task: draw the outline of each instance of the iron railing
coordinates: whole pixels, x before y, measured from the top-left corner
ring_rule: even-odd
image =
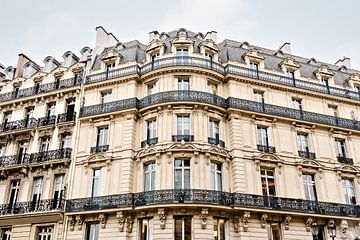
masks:
[[[86,198],[72,199],[66,201],[66,212],[90,211],[104,209],[112,209],[132,207],[148,206],[162,204],[202,204],[254,209],[272,210],[290,212],[294,212],[329,215],[355,217],[360,217],[360,206],[356,205],[350,205],[328,202],[324,202],[287,198],[239,193],[234,193],[201,189],[169,189],[165,190],[160,190],[112,195]]]
[[[132,207],[133,205],[133,195],[132,193],[128,193],[126,194],[122,194],[103,196],[94,197],[86,198],[82,198],[67,200],[66,203],[66,211],[69,212],[87,211],[105,209],[119,208]]]
[[[269,153],[276,153],[276,151],[275,147],[266,145],[257,145],[257,149],[262,152]]]
[[[30,129],[35,128],[38,126],[38,122],[37,119],[33,118],[27,118],[29,119],[24,119],[10,122],[2,123],[1,126],[0,131],[2,132],[15,131],[25,129]]]
[[[56,121],[56,115],[52,115],[50,116],[49,116],[38,118],[38,127],[48,126],[51,125],[55,125]]]
[[[158,138],[156,137],[154,138],[149,138],[141,142],[141,148],[144,148],[147,144],[148,146],[153,145],[158,143]]]
[[[93,153],[105,152],[108,151],[109,147],[109,145],[103,145],[99,146],[91,147],[91,148],[90,152]]]
[[[80,117],[84,117],[94,115],[119,111],[135,108],[136,108],[137,104],[137,98],[131,98],[129,99],[121,100],[107,103],[94,105],[85,107],[82,107],[80,111]]]
[[[46,162],[55,160],[70,159],[72,150],[71,148],[65,148],[63,149],[51,150],[44,152],[40,152],[28,154],[29,153],[22,154],[12,155],[0,157],[0,167],[7,167],[19,165],[20,166],[35,163]]]
[[[176,142],[180,142],[182,141],[186,142],[190,142],[194,141],[194,136],[192,135],[172,135],[172,141]]]
[[[345,156],[337,156],[338,163],[339,162],[345,164],[353,165],[353,159],[351,158],[349,158]]]
[[[131,66],[112,70],[110,70],[96,74],[91,75],[87,76],[85,84],[90,84],[99,82],[103,81],[120,77],[123,77],[135,74],[139,74],[140,69],[139,66],[135,65]]]
[[[59,82],[55,82],[43,84],[41,84],[37,87],[32,87],[21,89],[17,91],[14,91],[6,93],[0,94],[0,102],[10,101],[15,99],[29,96],[33,96],[40,93],[44,93],[54,91],[63,88],[67,88],[80,85],[81,81],[81,78],[82,77],[78,76],[73,78],[61,80]]]
[[[32,201],[24,202],[18,202],[14,204],[0,204],[0,216],[9,215],[20,214],[24,214],[36,212],[41,212],[60,211],[64,211],[64,206],[65,200],[44,199],[46,200],[41,200],[36,202]]]
[[[316,154],[312,152],[306,151],[298,151],[299,156],[305,158],[314,160],[315,158],[316,160]]]
[[[71,112],[69,113],[65,113],[59,114],[57,119],[57,123],[61,124],[62,123],[71,122],[75,121],[76,116],[76,112]]]
[[[214,138],[208,137],[208,143],[214,145],[218,145],[222,147],[225,147],[225,142],[221,140],[217,139],[219,138]]]

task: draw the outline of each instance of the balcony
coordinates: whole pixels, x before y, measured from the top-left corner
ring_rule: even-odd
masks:
[[[56,121],[56,116],[54,115],[50,116],[49,116],[38,118],[38,127],[52,126],[55,125]]]
[[[69,212],[90,211],[94,210],[107,209],[116,209],[121,208],[132,207],[133,205],[133,196],[132,192],[127,194],[120,194],[104,196],[84,198],[73,199],[69,200],[66,201],[66,211]]]
[[[104,152],[108,151],[109,147],[109,145],[103,145],[99,146],[91,147],[91,153],[97,153]]]
[[[101,73],[91,75],[86,78],[86,80],[85,84],[90,84],[99,82],[103,81],[120,77],[123,77],[135,74],[139,74],[140,70],[139,66],[135,65],[134,66],[130,66],[122,68],[112,70],[103,72]]]
[[[50,83],[42,84],[38,87],[32,87],[6,93],[0,94],[0,102],[3,102],[21,98],[25,97],[34,96],[38,94],[50,92],[60,89],[67,88],[80,85],[82,79],[78,76],[79,77],[61,80],[58,83],[54,82]]]
[[[31,129],[36,128],[38,124],[37,119],[33,118],[28,118],[30,119],[25,119],[9,122],[1,124],[1,126],[0,131],[3,132],[15,131],[27,129]]]
[[[57,123],[60,124],[65,123],[74,122],[76,118],[76,112],[71,112],[73,113],[67,113],[59,114],[57,119]]]
[[[155,138],[150,138],[145,140],[141,142],[141,148],[143,148],[148,145],[148,146],[157,144],[158,143],[158,139],[157,137]]]
[[[218,145],[224,148],[225,146],[225,142],[221,140],[217,139],[219,138],[214,138],[208,137],[208,143],[214,145]]]
[[[345,164],[353,165],[353,160],[352,158],[348,158],[345,156],[337,156],[338,163],[339,162]]]
[[[81,108],[80,113],[80,117],[85,117],[95,115],[120,111],[121,111],[138,107],[137,106],[137,98],[132,98],[128,99],[122,100],[101,104],[84,107]]]
[[[172,135],[172,141],[175,142],[180,142],[182,141],[186,142],[190,142],[194,141],[194,136],[192,135]]]
[[[88,198],[71,199],[66,201],[66,212],[91,211],[105,209],[112,209],[117,210],[120,208],[129,208],[161,205],[166,204],[200,204],[227,207],[230,209],[236,208],[247,209],[261,209],[265,211],[282,211],[290,213],[294,212],[298,213],[353,217],[360,217],[360,206],[335,203],[276,197],[238,193],[225,192],[200,189],[169,189],[165,190],[160,190],[144,192],[121,194]]]
[[[299,156],[303,158],[312,159],[312,160],[316,159],[316,157],[315,153],[307,151],[298,151]]]
[[[71,148],[63,148],[65,149],[49,150],[51,151],[42,152],[27,154],[28,153],[24,154],[18,155],[20,154],[0,157],[0,168],[14,167],[19,166],[24,166],[29,164],[42,163],[48,162],[50,161],[59,160],[70,159],[72,150]]]
[[[56,211],[64,211],[64,200],[44,199],[46,200],[41,200],[35,203],[33,201],[25,202],[18,202],[13,205],[7,204],[1,204],[0,207],[0,216],[12,215],[17,214],[39,213],[40,213]]]
[[[267,153],[276,153],[276,151],[275,147],[270,146],[266,145],[257,145],[257,149],[262,152]]]

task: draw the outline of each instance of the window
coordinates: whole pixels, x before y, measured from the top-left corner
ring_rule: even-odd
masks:
[[[45,227],[38,227],[37,238],[35,239],[40,240],[51,240],[52,238],[53,232],[53,228],[52,226],[49,226]]]
[[[5,112],[4,114],[3,121],[4,126],[5,125],[9,122],[11,121],[12,113],[10,110],[9,112]]]
[[[356,200],[355,189],[353,180],[349,179],[342,179],[342,184],[345,197],[346,204],[354,205],[356,204]]]
[[[42,190],[42,186],[43,178],[41,177],[36,177],[35,179],[34,177],[33,190],[32,205],[34,210],[37,209],[38,209],[40,203]]]
[[[25,111],[25,122],[26,126],[29,126],[32,122],[32,120],[34,112],[34,107],[29,107],[25,109],[26,113]]]
[[[314,175],[312,174],[303,174],[303,180],[305,195],[305,199],[308,200],[317,201],[316,187],[315,182]]]
[[[219,121],[214,119],[210,119],[209,122],[209,136],[210,138],[219,139]]]
[[[25,159],[26,161],[26,157],[25,157],[27,152],[28,142],[22,141],[19,142],[18,153],[18,163],[22,163]]]
[[[317,233],[314,234],[314,232],[312,233],[313,235],[313,240],[325,240],[324,233],[324,225],[318,225],[318,229],[319,228]]]
[[[98,240],[99,238],[99,223],[95,222],[97,223],[87,223],[86,226],[86,238],[84,239],[89,240]]]
[[[147,140],[154,138],[156,138],[157,134],[157,128],[156,119],[152,119],[145,122],[147,123],[146,136]]]
[[[106,64],[106,70],[109,71],[115,68],[115,62],[110,63]]]
[[[190,90],[190,85],[189,78],[187,77],[179,77],[178,76],[177,81],[178,90]]]
[[[174,188],[177,189],[190,189],[190,160],[188,159],[175,159],[174,164]]]
[[[49,149],[50,141],[50,137],[44,137],[42,138],[41,139],[40,152],[47,152]]]
[[[53,116],[55,115],[55,111],[56,103],[49,103],[47,106],[47,117]]]
[[[253,92],[254,96],[254,101],[260,103],[264,104],[265,100],[264,102],[264,93],[263,91],[259,91],[256,90]]]
[[[156,81],[154,82],[148,83],[147,86],[147,95],[151,95],[157,93],[157,83]]]
[[[225,240],[225,224],[226,220],[221,218],[215,218],[214,216],[213,220],[214,232],[214,240]]]
[[[213,60],[213,55],[211,53],[205,52],[205,59],[207,60],[208,64],[210,63],[211,64]]]
[[[19,194],[20,184],[20,180],[12,180],[10,184],[10,188],[9,201],[9,209],[12,210],[15,206]]]
[[[345,140],[343,139],[335,139],[336,151],[337,158],[338,157],[346,157],[346,153]]]
[[[262,169],[260,170],[261,174],[262,194],[265,196],[275,196],[276,192],[275,191],[275,183],[274,170],[272,169]]]
[[[222,165],[221,163],[211,162],[210,166],[211,170],[211,190],[220,191],[222,191]]]
[[[157,60],[159,60],[160,56],[160,53],[154,53],[156,54],[152,54],[151,57],[151,61],[154,62]]]
[[[295,80],[295,72],[291,70],[287,70],[287,77],[292,80]]]
[[[153,163],[144,164],[144,191],[151,191],[155,190],[155,169],[156,165],[155,162],[151,162]]]
[[[177,115],[177,135],[190,135],[190,116],[188,115]]]
[[[107,145],[108,137],[108,127],[99,127],[98,130],[97,135],[97,139],[96,146],[103,146]]]
[[[338,110],[337,106],[332,105],[328,105],[329,113],[330,115],[334,117],[338,117]]]
[[[31,73],[31,68],[32,68],[29,62],[28,64],[24,65],[23,70],[23,74],[24,78],[26,78],[30,77]]]
[[[255,78],[259,78],[259,65],[256,63],[250,62],[250,76]]]
[[[102,92],[101,93],[101,104],[107,103],[112,101],[112,92],[110,91],[104,91]]]
[[[176,56],[181,57],[185,57],[189,55],[188,50],[188,48],[177,48],[176,51]]]
[[[153,238],[153,232],[152,234],[153,226],[153,222],[152,218],[144,218],[139,220],[139,232],[140,239],[138,240],[152,240]]]
[[[269,146],[268,130],[267,127],[258,126],[257,129],[257,137],[258,145],[263,146]]]
[[[74,121],[75,113],[75,99],[73,98],[67,100],[66,113],[66,121]]]
[[[1,158],[4,154],[4,149],[3,145],[0,145],[0,156]]]
[[[308,134],[304,133],[299,133],[297,134],[298,150],[304,152],[309,152],[309,145]]]
[[[192,217],[190,216],[176,216],[174,217],[175,227],[174,236],[174,240],[190,240],[192,239],[191,234],[191,223]]]
[[[69,133],[65,133],[61,135],[61,140],[60,149],[64,149],[72,147],[71,146],[71,135]]]
[[[325,86],[327,93],[329,90],[329,83],[328,79],[321,78],[321,83]]]
[[[272,222],[274,223],[270,223],[270,232],[269,230],[270,238],[268,239],[275,240],[282,240],[281,229],[280,223],[278,223]]]
[[[212,94],[216,95],[218,91],[218,84],[215,83],[211,81],[208,81],[207,84],[207,92]]]
[[[91,197],[95,197],[99,196],[100,184],[101,173],[101,169],[93,169],[92,181],[91,196]]]
[[[1,240],[11,240],[11,228],[3,228],[0,230],[1,232]]]
[[[64,175],[57,175],[55,176],[54,187],[54,192],[53,196],[54,202],[54,208],[59,208],[61,203],[62,197],[63,199],[64,189]]]
[[[302,111],[302,99],[296,98],[292,98],[292,105],[294,109]]]

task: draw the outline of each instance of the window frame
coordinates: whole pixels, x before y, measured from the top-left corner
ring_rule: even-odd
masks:
[[[191,171],[191,160],[188,158],[175,158],[174,160],[173,167],[174,181],[173,179],[174,189],[191,189],[192,184]],[[176,176],[175,172],[177,171],[175,170],[181,170],[181,184],[180,188],[176,183],[177,180],[175,176]],[[187,188],[185,188],[185,171],[188,171],[189,173],[189,177],[188,181],[189,183],[189,187]],[[176,167],[176,161],[181,161],[181,166]],[[188,161],[190,165],[186,166],[185,166],[185,161]]]
[[[150,163],[145,163],[143,164],[144,172],[144,191],[153,191],[155,190],[156,176],[156,163],[154,162],[148,162]],[[149,189],[147,189],[147,179],[147,175],[149,175],[149,179],[150,183],[148,185],[149,185]],[[150,169],[147,169],[147,167],[150,167]]]
[[[260,174],[261,186],[263,196],[272,196],[276,196],[276,184],[275,169],[264,168],[260,168]],[[272,195],[270,193],[270,188],[269,179],[273,181],[273,185],[274,189],[273,190],[274,194]],[[263,181],[264,178],[265,180],[266,190],[266,194],[264,194]],[[272,176],[267,173],[271,171],[272,171],[273,175]],[[262,173],[263,170],[265,174]]]
[[[211,160],[210,167],[210,189],[214,191],[222,191],[223,189],[223,163],[212,161]],[[220,176],[220,187],[218,181],[219,179],[219,174]],[[219,168],[218,168],[220,165],[220,171]]]

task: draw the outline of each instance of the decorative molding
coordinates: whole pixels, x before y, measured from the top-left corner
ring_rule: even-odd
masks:
[[[121,232],[123,232],[125,224],[126,219],[123,212],[121,211],[120,211],[116,213],[116,218],[118,221],[118,225],[120,233]]]
[[[292,216],[287,215],[284,219],[283,221],[285,230],[289,230],[289,225],[292,218],[290,217]]]
[[[206,227],[206,223],[208,215],[208,208],[202,208],[201,210],[200,217],[201,221],[201,225],[202,229],[205,229]]]
[[[75,220],[74,216],[70,216],[68,217],[69,227],[70,231],[74,231],[76,221]]]
[[[75,217],[76,221],[77,226],[78,224],[78,229],[79,231],[83,229],[82,228],[84,222],[84,218],[80,215],[76,215],[76,219]]]
[[[234,215],[233,220],[234,230],[237,234],[239,231],[240,221],[240,217],[238,215]]]
[[[260,218],[260,220],[261,228],[265,228],[266,226],[267,221],[268,217],[269,216],[265,213],[263,213]]]
[[[100,213],[98,217],[100,222],[100,224],[102,229],[105,229],[107,220],[107,216],[103,213]]]
[[[132,231],[133,224],[134,220],[133,216],[131,214],[127,216],[126,219],[126,228],[128,233],[131,233]]]
[[[245,211],[242,216],[243,228],[244,232],[247,232],[248,228],[248,224],[250,217],[250,212],[246,211]]]
[[[311,228],[314,222],[313,218],[309,217],[305,219],[305,223],[306,231],[309,232],[311,231]]]
[[[160,227],[161,229],[165,229],[166,216],[165,209],[166,208],[160,208],[159,207],[158,212],[160,223]]]

